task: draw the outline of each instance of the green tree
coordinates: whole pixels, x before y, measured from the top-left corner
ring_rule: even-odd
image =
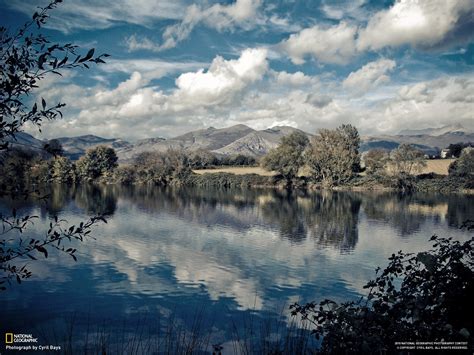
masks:
[[[469,177],[474,175],[474,148],[464,148],[459,158],[449,165],[449,175],[458,176],[464,176]]]
[[[363,158],[367,174],[372,175],[377,174],[384,173],[388,162],[389,162],[390,156],[389,152],[384,149],[372,149],[365,154],[364,158]]]
[[[397,176],[404,175],[413,175],[420,172],[426,166],[426,162],[425,157],[423,152],[409,144],[401,144],[398,148],[391,152],[390,165],[391,169]]]
[[[304,164],[305,160],[303,156],[306,148],[309,144],[309,140],[306,134],[296,131],[287,136],[282,137],[280,145],[276,148],[271,150],[261,161],[261,165],[264,169],[276,171],[284,177],[289,185],[291,184],[291,180],[297,176],[299,170]]]
[[[87,150],[86,154],[79,159],[76,163],[76,169],[80,178],[86,180],[95,180],[99,178],[110,176],[115,168],[119,165],[117,163],[118,158],[114,149],[106,146],[101,145]]]
[[[51,167],[51,179],[56,182],[63,183],[70,183],[75,181],[75,175],[74,166],[70,160],[66,157],[61,156],[57,156],[52,160]]]
[[[114,182],[126,185],[129,185],[133,183],[136,179],[136,173],[137,173],[136,169],[132,166],[127,165],[124,165],[120,166],[115,169],[113,178]]]
[[[43,145],[43,150],[44,150],[48,153],[54,156],[62,156],[64,153],[63,147],[62,146],[58,139],[53,139],[51,140],[50,140]]]
[[[317,135],[312,139],[308,154],[308,162],[312,172],[312,176],[318,181],[322,181],[327,186],[337,185],[349,181],[360,168],[360,155],[359,153],[360,139],[357,129],[351,125],[342,125],[335,130],[321,129]]]

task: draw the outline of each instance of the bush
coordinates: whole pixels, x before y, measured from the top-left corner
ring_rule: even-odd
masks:
[[[463,151],[459,159],[450,164],[449,169],[449,175],[456,176],[468,177],[474,175],[474,149],[467,151]]]
[[[384,353],[395,350],[395,342],[420,341],[457,341],[472,342],[474,332],[472,315],[474,311],[473,301],[474,297],[474,267],[473,256],[474,238],[462,243],[451,238],[440,238],[434,235],[430,240],[434,242],[432,250],[415,254],[399,252],[390,256],[388,265],[375,280],[371,280],[364,287],[369,289],[369,295],[356,302],[347,302],[339,304],[331,300],[324,300],[318,304],[310,303],[303,305],[295,304],[291,306],[293,315],[299,315],[313,325],[313,332],[317,339],[322,338],[321,353]]]

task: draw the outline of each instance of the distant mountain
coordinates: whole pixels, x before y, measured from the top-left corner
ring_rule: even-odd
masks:
[[[295,128],[286,126],[278,126],[260,131],[254,131],[219,149],[212,151],[218,154],[227,155],[231,155],[240,154],[257,157],[267,154],[269,150],[275,148],[280,142],[281,138],[296,131],[306,133]],[[305,133],[309,136],[311,135]]]
[[[462,133],[467,134],[471,133],[460,124],[456,123],[457,124],[448,125],[437,128],[430,128],[418,130],[404,130],[400,131],[399,135],[404,136],[404,135],[415,136],[429,135],[430,136],[439,136],[444,135],[450,133],[458,133],[456,134]]]
[[[61,137],[56,139],[61,143],[65,154],[72,160],[76,160],[83,155],[84,155],[88,148],[89,149],[95,147],[99,145],[105,145],[113,148],[117,150],[124,149],[132,145],[124,140],[118,139],[108,139],[100,137],[93,135],[82,135],[84,136],[70,137]]]
[[[44,142],[41,140],[35,138],[31,135],[27,133],[23,132],[20,132],[15,135],[15,139],[7,139],[11,146],[19,149],[30,150],[40,150],[43,148]]]
[[[169,139],[161,138],[152,138],[140,140],[133,143],[114,138],[109,139],[91,135],[58,138],[67,156],[73,160],[77,159],[85,153],[87,149],[100,145],[114,147],[121,162],[131,161],[139,152],[152,151],[164,152],[170,148],[188,151],[195,151],[201,149],[208,150],[219,155],[235,155],[240,154],[257,157],[264,155],[271,149],[277,146],[283,137],[296,131],[303,132],[295,128],[286,126],[279,126],[263,130],[255,130],[244,125],[237,125],[230,127],[218,129],[212,127],[194,131]],[[380,148],[391,150],[396,148],[403,143],[411,144],[431,155],[437,154],[439,150],[454,143],[467,142],[474,142],[474,133],[467,130],[459,124],[454,124],[439,128],[419,130],[409,130],[401,132],[405,134],[391,135],[367,136],[361,137],[361,152],[365,152],[371,149]],[[17,141],[12,144],[23,149],[40,149],[45,143],[24,132],[17,134]]]
[[[141,140],[137,142],[132,146],[117,151],[120,161],[127,161],[131,159],[138,153],[146,151],[156,151],[163,152],[169,149],[183,149],[187,151],[195,151],[199,149],[203,149],[211,151],[215,151],[230,144],[235,141],[255,131],[244,125],[237,125],[226,128],[218,129],[212,127],[208,128],[189,132],[183,135],[168,139],[160,138],[156,138]]]

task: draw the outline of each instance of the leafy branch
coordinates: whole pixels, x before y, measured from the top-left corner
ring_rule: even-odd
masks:
[[[16,230],[21,236],[8,239],[0,239],[0,273],[0,290],[6,290],[5,283],[11,284],[11,280],[15,279],[19,284],[24,279],[30,278],[32,274],[27,268],[26,263],[20,267],[11,262],[17,259],[25,259],[38,260],[38,253],[47,258],[49,254],[48,249],[54,249],[67,254],[77,261],[76,253],[77,249],[65,245],[64,242],[70,242],[74,240],[83,242],[87,237],[91,238],[90,234],[93,226],[100,222],[108,223],[102,215],[91,217],[88,221],[79,223],[78,225],[66,226],[67,220],[59,220],[56,215],[50,222],[48,231],[43,239],[39,239],[28,237],[21,237],[28,224],[33,224],[34,219],[39,218],[36,216],[31,216],[17,217],[15,209],[11,217],[0,216],[2,224],[2,236]]]

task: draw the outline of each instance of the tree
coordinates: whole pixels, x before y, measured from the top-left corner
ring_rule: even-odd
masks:
[[[474,148],[464,148],[464,149],[461,155],[457,160],[450,164],[449,169],[449,175],[464,177],[469,177],[474,175]]]
[[[363,287],[369,289],[369,294],[358,301],[338,303],[331,300],[324,300],[318,303],[311,302],[305,305],[295,304],[291,306],[292,314],[300,316],[312,325],[314,334],[318,339],[322,339],[320,353],[388,353],[397,352],[396,342],[407,342],[425,340],[432,342],[443,341],[461,341],[473,344],[474,324],[471,316],[474,311],[474,237],[463,243],[451,239],[432,236],[433,250],[412,254],[400,252],[391,256],[387,267],[379,274],[379,267],[376,271],[377,275],[376,279],[369,282]]]
[[[63,183],[69,183],[75,181],[75,175],[74,166],[70,160],[66,157],[58,156],[53,159],[51,166],[51,179],[56,182]]]
[[[307,135],[299,131],[295,131],[289,135],[282,137],[280,145],[276,148],[271,150],[262,160],[261,164],[263,168],[272,171],[272,170],[276,171],[284,177],[289,185],[291,184],[291,180],[297,176],[299,169],[303,166],[305,161],[303,154],[309,142]]]
[[[19,132],[26,122],[40,127],[43,120],[51,120],[62,116],[60,109],[66,105],[61,102],[49,107],[43,97],[40,103],[34,102],[30,107],[29,100],[24,100],[38,85],[40,81],[50,74],[60,75],[61,70],[81,67],[88,68],[90,63],[104,63],[103,58],[109,55],[103,54],[94,58],[94,49],[90,49],[85,56],[77,55],[78,47],[69,43],[65,44],[51,44],[47,38],[37,31],[32,30],[35,24],[40,30],[47,20],[49,11],[55,8],[63,0],[52,0],[49,5],[34,14],[32,19],[14,33],[9,33],[5,27],[0,27],[0,149],[6,149],[8,145],[8,138],[15,140],[15,134]]]
[[[32,19],[12,34],[4,27],[0,27],[0,151],[9,150],[9,141],[15,141],[16,136],[27,123],[35,125],[40,129],[43,120],[52,120],[62,116],[61,110],[66,104],[60,103],[49,105],[44,98],[37,100],[31,100],[33,91],[47,75],[60,75],[63,69],[88,68],[91,63],[104,63],[103,58],[106,54],[94,56],[94,49],[90,49],[85,55],[78,54],[78,47],[72,44],[53,44],[40,31],[48,19],[48,13],[63,0],[53,0],[45,7],[34,13]],[[13,209],[10,216],[1,215],[2,230],[0,242],[0,290],[7,289],[4,285],[6,280],[9,284],[13,278],[19,283],[24,279],[30,277],[32,273],[25,267],[17,264],[27,259],[36,259],[38,253],[48,256],[48,248],[55,248],[70,255],[75,259],[75,248],[66,248],[61,241],[75,239],[82,241],[90,232],[91,227],[103,217],[92,217],[89,221],[67,228],[64,221],[59,221],[55,218],[45,238],[40,240],[23,235],[20,240],[9,238],[5,235],[16,231],[24,233],[29,225],[33,223],[35,216],[21,216]],[[10,184],[0,184],[0,195],[10,194],[14,198],[32,193],[28,189],[14,182]]]
[[[57,139],[52,139],[43,145],[43,150],[44,150],[48,153],[54,156],[62,156],[64,153],[62,145]]]
[[[79,159],[76,164],[77,173],[82,179],[89,180],[95,180],[99,178],[109,176],[118,165],[117,162],[118,158],[114,149],[106,146],[101,145],[87,150],[86,154]]]
[[[392,171],[397,175],[413,175],[420,172],[426,165],[425,157],[423,152],[408,144],[401,144],[398,148],[393,151],[391,155],[390,164]]]
[[[386,166],[389,161],[390,156],[388,151],[383,149],[372,149],[365,154],[364,158],[364,162],[366,169],[367,174],[373,175],[374,174],[386,172],[385,171]]]
[[[470,142],[468,143],[457,143],[451,144],[446,148],[449,150],[450,154],[456,158],[459,158],[461,155],[464,148],[469,147],[473,147],[474,145],[474,143]]]
[[[189,156],[182,150],[169,149],[165,152],[142,152],[135,157],[133,165],[136,171],[135,175],[139,182],[151,182],[159,185],[178,184],[185,180],[192,172],[191,165],[193,162]]]
[[[344,183],[350,180],[360,168],[360,155],[359,153],[360,139],[357,129],[351,125],[342,125],[335,130],[321,129],[317,135],[312,139],[308,154],[308,162],[312,171],[312,175],[317,181],[321,181],[326,185],[330,186]]]

